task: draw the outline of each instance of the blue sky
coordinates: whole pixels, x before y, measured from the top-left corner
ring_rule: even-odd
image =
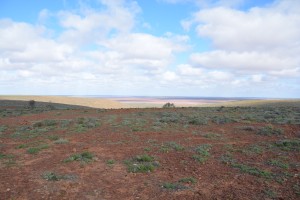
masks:
[[[111,95],[200,96],[300,98],[300,37],[300,2],[292,0],[155,0],[147,1],[119,0],[1,0],[0,5],[0,94],[73,95]]]

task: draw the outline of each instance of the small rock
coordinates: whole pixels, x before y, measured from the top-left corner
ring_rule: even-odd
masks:
[[[7,190],[7,192],[10,191],[10,188],[7,188],[6,192]]]

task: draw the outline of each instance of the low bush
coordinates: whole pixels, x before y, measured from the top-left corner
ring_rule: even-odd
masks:
[[[257,134],[260,135],[268,136],[275,135],[279,135],[283,133],[283,130],[278,128],[273,127],[272,125],[268,125],[268,126],[263,127],[258,130]]]
[[[185,186],[180,184],[181,183],[174,183],[166,182],[162,184],[162,186],[164,189],[171,190],[181,190],[189,188]]]
[[[125,161],[125,163],[127,166],[128,172],[137,173],[144,173],[151,172],[155,170],[155,168],[159,166],[159,164],[156,160],[155,162],[153,157],[146,154],[143,155],[140,155],[136,156],[133,158],[129,160]]]
[[[204,145],[199,145],[199,146],[195,148],[195,152],[198,154],[195,154],[191,157],[195,160],[202,164],[206,162],[210,156],[210,153],[209,152],[212,146],[209,144],[202,144]]]
[[[71,162],[75,161],[88,162],[92,161],[93,157],[94,157],[92,153],[88,152],[84,152],[80,154],[74,154],[72,155],[68,158],[63,161],[66,162]]]
[[[268,171],[259,169],[255,167],[253,167],[246,165],[238,163],[233,163],[230,165],[234,168],[238,168],[241,172],[246,173],[257,176],[265,178],[270,178],[272,177],[272,173]]]
[[[75,175],[61,175],[54,172],[48,171],[45,172],[41,175],[43,179],[47,180],[48,181],[52,181],[67,180],[72,180],[77,179],[77,176]]]
[[[164,103],[163,108],[175,108],[175,105],[173,103],[169,103],[169,102],[165,104]]]
[[[274,143],[274,145],[282,150],[287,151],[300,151],[300,140],[298,139],[291,139],[289,140],[281,140]]]

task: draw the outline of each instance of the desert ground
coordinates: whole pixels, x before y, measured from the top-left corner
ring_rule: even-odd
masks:
[[[0,199],[168,199],[300,199],[300,103],[296,101],[251,102],[227,106],[204,107],[162,108],[124,108],[120,102],[109,104],[116,106],[121,104],[121,108],[109,109],[89,108],[87,104],[77,104],[73,107],[68,106],[69,102],[56,101],[47,99],[29,107],[28,102],[32,97],[25,99],[0,99]]]
[[[37,102],[51,103],[64,104],[69,105],[82,106],[94,108],[107,108],[105,109],[114,108],[120,108],[125,107],[124,105],[116,101],[111,100],[107,99],[91,98],[71,97],[63,96],[25,96],[18,95],[20,96],[6,96],[2,95],[4,96],[0,96],[0,101],[3,100],[24,101],[26,103],[31,100],[33,100]]]
[[[43,106],[49,104],[54,104],[52,103],[67,105],[86,107],[94,108],[107,109],[134,108],[161,108],[164,104],[168,102],[173,103],[178,107],[211,107],[224,106],[228,107],[245,106],[276,106],[298,106],[300,101],[299,99],[290,99],[286,100],[278,99],[248,99],[226,98],[185,98],[163,97],[165,98],[157,97],[119,97],[91,98],[83,97],[61,96],[33,96],[19,95],[15,96],[9,95],[0,95],[0,101],[11,101],[13,105],[17,105],[26,106],[31,99],[37,102],[37,105],[42,104]],[[12,101],[19,101],[17,104]]]

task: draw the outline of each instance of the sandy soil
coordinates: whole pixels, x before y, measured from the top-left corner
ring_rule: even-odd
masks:
[[[84,106],[95,108],[122,108],[127,106],[119,102],[108,99],[90,98],[69,97],[61,96],[0,96],[0,100],[19,100],[26,101],[33,100],[41,102],[47,102],[65,104],[73,105]]]
[[[174,103],[176,107],[211,107],[226,106],[230,107],[235,106],[262,106],[266,105],[271,106],[300,106],[300,99],[292,100],[249,100],[219,99],[192,99],[188,98],[184,99],[172,98],[157,98],[151,97],[147,98],[129,97],[107,98],[98,98],[76,97],[54,96],[6,96],[2,95],[4,96],[0,96],[0,100],[21,100],[26,101],[33,100],[43,102],[48,102],[66,104],[72,105],[85,106],[95,108],[161,108],[166,102]]]

